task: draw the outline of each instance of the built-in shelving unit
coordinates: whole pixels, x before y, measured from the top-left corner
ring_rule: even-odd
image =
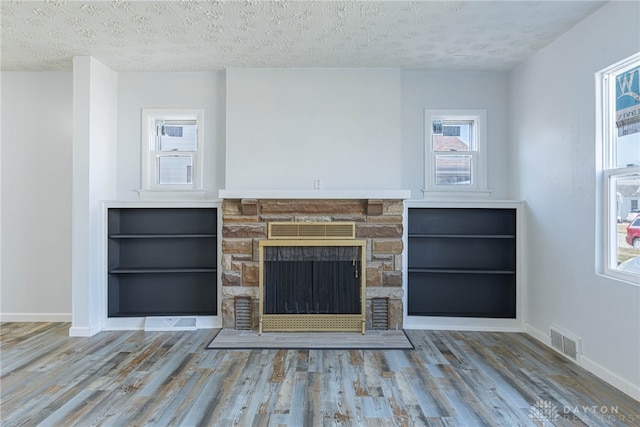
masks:
[[[516,318],[516,209],[498,208],[408,208],[408,280],[407,315],[412,316],[430,316],[508,318]]]
[[[217,315],[217,212],[215,208],[127,208],[108,208],[108,317],[172,316],[183,315]]]

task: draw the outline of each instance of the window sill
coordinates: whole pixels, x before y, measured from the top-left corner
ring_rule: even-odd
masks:
[[[609,270],[606,272],[596,273],[600,276],[607,279],[614,280],[621,283],[626,284],[637,287],[640,287],[640,275],[631,274],[613,270]]]
[[[203,190],[178,190],[174,191],[160,190],[153,190],[139,189],[138,192],[140,199],[145,200],[194,200],[206,200],[206,192]]]

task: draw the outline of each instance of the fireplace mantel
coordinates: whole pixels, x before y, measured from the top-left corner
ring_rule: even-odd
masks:
[[[219,198],[222,199],[323,199],[368,199],[405,200],[411,198],[411,192],[408,190],[280,190],[258,189],[224,189],[219,191]]]

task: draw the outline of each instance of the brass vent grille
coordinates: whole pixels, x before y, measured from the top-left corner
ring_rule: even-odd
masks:
[[[281,315],[274,314],[270,315],[263,315],[262,317],[260,333],[272,331],[349,331],[365,333],[365,329],[363,316],[358,314],[309,315],[304,314],[296,315]]]
[[[303,222],[272,222],[268,224],[268,239],[355,239],[355,222],[327,222],[323,223]]]

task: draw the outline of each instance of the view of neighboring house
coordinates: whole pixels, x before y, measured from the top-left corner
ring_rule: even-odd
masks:
[[[460,139],[460,137],[456,136],[434,135],[434,147],[435,151],[460,151],[462,152],[469,151],[469,147],[467,143]]]
[[[623,221],[628,219],[628,215],[633,212],[638,212],[640,209],[640,177],[631,177],[624,180],[624,184],[619,184],[617,187],[618,201],[618,218]]]

